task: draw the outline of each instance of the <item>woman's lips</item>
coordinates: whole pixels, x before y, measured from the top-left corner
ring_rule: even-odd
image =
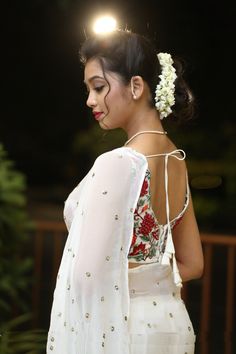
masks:
[[[102,112],[93,112],[94,116],[96,120],[99,120],[100,116],[104,113]]]

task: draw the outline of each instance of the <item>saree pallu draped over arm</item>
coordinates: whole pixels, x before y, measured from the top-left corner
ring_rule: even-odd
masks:
[[[143,155],[123,147],[111,151],[99,156],[91,169],[78,186],[76,193],[77,200],[72,202],[69,195],[67,203],[69,208],[73,204],[73,217],[67,223],[69,232],[57,278],[51,315],[51,320],[47,345],[47,353],[68,354],[129,354],[129,340],[128,325],[129,315],[128,256],[133,234],[134,212],[139,197],[147,166],[147,160]]]

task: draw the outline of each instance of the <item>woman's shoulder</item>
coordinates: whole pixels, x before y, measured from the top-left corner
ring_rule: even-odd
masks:
[[[135,161],[146,162],[146,159],[144,155],[140,152],[135,150],[135,149],[127,147],[120,147],[103,153],[96,158],[95,163],[106,162],[110,162],[117,161],[117,159],[122,159],[130,162]]]

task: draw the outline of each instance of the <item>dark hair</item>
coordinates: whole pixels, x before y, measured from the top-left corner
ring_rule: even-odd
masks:
[[[125,84],[128,84],[133,76],[138,75],[142,77],[149,87],[152,97],[151,105],[154,107],[155,103],[155,92],[159,77],[161,73],[161,68],[157,56],[157,52],[151,43],[150,40],[143,36],[126,30],[117,30],[106,36],[99,35],[95,35],[87,39],[83,44],[80,50],[80,60],[85,65],[89,59],[99,59],[104,72],[108,71],[118,73]],[[189,120],[193,116],[194,108],[193,110],[194,103],[193,96],[183,77],[183,66],[180,61],[173,58],[177,76],[175,83],[175,105],[173,106],[171,115],[175,117],[177,121]]]

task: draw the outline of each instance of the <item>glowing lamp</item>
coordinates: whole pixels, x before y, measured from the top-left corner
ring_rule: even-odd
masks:
[[[93,31],[97,34],[106,34],[111,32],[115,30],[116,28],[117,23],[115,19],[116,18],[114,18],[110,16],[105,16],[98,18],[95,22],[93,27]]]

